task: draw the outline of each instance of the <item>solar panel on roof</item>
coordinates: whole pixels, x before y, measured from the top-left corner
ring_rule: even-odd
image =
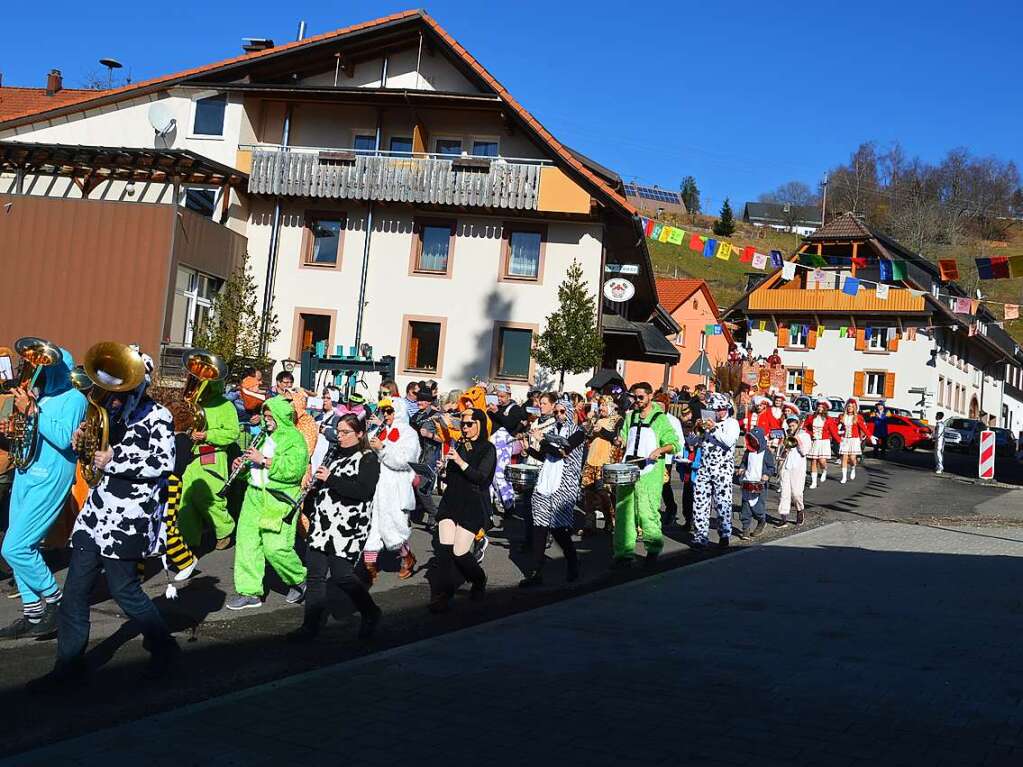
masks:
[[[625,184],[624,187],[626,195],[661,202],[670,203],[676,205],[681,205],[681,196],[677,193],[653,187],[630,184]]]

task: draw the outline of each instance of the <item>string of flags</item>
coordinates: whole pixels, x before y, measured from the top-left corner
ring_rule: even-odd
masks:
[[[840,338],[854,338],[859,330],[863,330],[865,340],[869,341],[876,336],[883,334],[886,341],[896,337],[901,337],[908,341],[916,340],[918,331],[927,331],[944,328],[956,331],[962,327],[959,323],[947,323],[918,326],[905,325],[902,331],[896,326],[838,326],[837,331]],[[825,335],[826,327],[822,325],[814,326],[801,323],[778,323],[778,329],[785,328],[788,332],[804,339],[809,338],[811,331],[815,333],[818,340]],[[768,320],[745,320],[749,331],[757,330],[768,331]],[[976,321],[968,327],[968,336],[986,334],[986,323]],[[897,336],[901,332],[903,336]]]
[[[810,265],[784,260],[781,251],[773,250],[766,254],[757,251],[751,246],[739,247],[725,241],[707,237],[667,224],[643,216],[642,220],[645,236],[658,241],[683,246],[687,243],[691,251],[700,253],[707,259],[715,258],[728,261],[733,255],[738,255],[740,263],[750,263],[753,268],[762,270],[768,267],[782,270],[781,278],[787,281],[795,279],[797,269],[808,270],[807,289],[838,290],[850,296],[857,296],[861,288],[868,289],[872,286],[877,300],[889,300],[891,286],[884,282],[906,279],[906,261],[878,259],[880,282],[855,277],[850,271],[835,272],[822,269],[827,263],[823,256],[812,253],[800,254],[812,261]],[[954,313],[975,315],[980,304],[1001,305],[1004,309],[1004,320],[993,323],[1002,327],[1005,321],[1020,319],[1020,305],[985,299],[974,299],[942,293],[936,289],[931,291],[933,298],[946,300]],[[981,279],[996,279],[1023,276],[1023,255],[975,259]],[[940,281],[949,282],[961,279],[956,259],[938,259]],[[866,267],[867,259],[854,257],[849,259],[852,265]],[[905,288],[915,297],[923,296],[926,291],[910,288]]]

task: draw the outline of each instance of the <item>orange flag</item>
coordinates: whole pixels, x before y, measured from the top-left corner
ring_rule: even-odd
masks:
[[[945,282],[958,280],[959,276],[958,265],[956,259],[940,259],[938,262],[940,273],[940,279]]]

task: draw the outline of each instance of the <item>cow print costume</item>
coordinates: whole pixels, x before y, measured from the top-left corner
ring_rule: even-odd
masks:
[[[739,436],[739,423],[730,415],[716,425],[715,429],[705,434],[701,447],[701,463],[694,480],[694,495],[693,508],[694,518],[693,543],[704,546],[708,541],[711,507],[717,511],[719,540],[727,540],[731,533],[732,501],[732,479],[735,467],[733,451]],[[732,409],[727,396],[715,392],[709,396],[707,410]]]
[[[354,563],[359,559],[369,534],[371,519],[372,500],[357,500],[345,489],[349,483],[362,482],[369,483],[371,493],[379,473],[379,464],[375,453],[356,450],[347,455],[342,455],[329,465],[330,477],[316,495],[314,510],[310,517],[308,547],[328,555],[340,557]]]
[[[146,398],[134,409],[128,425],[111,423],[111,445],[114,455],[105,468],[102,480],[90,493],[75,523],[71,538],[71,547],[97,551],[102,557],[124,560],[138,560],[162,554],[165,546],[163,507],[166,500],[167,480],[174,466],[175,448],[172,417],[168,409]]]

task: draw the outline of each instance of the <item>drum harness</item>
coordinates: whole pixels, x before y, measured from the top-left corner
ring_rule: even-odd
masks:
[[[648,422],[644,422],[639,414],[639,423],[635,423],[632,418],[633,415],[637,415],[638,411],[633,410],[629,415],[626,433],[635,427],[635,437],[631,449],[626,448],[626,453],[623,459],[627,462],[646,457],[638,455],[640,442],[642,437],[642,430],[651,428],[656,420],[663,415],[662,411],[657,410]]]

